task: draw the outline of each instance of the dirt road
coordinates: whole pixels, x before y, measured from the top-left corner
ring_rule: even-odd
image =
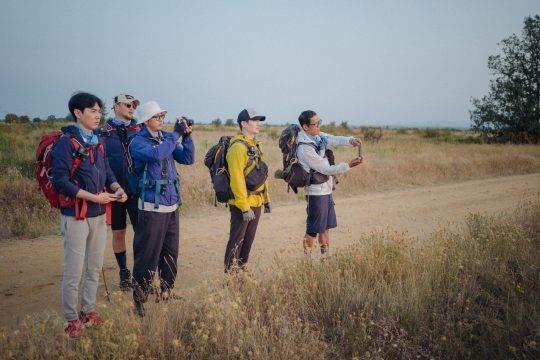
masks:
[[[496,213],[514,208],[520,201],[538,196],[540,192],[540,173],[520,176],[504,177],[378,193],[352,198],[338,198],[336,202],[339,227],[331,232],[331,251],[335,251],[357,240],[360,234],[390,227],[421,238],[434,230],[437,226],[461,222],[466,214],[473,212]],[[60,287],[63,251],[61,238],[57,235],[30,240],[16,240],[0,241],[0,327],[12,327],[27,314],[50,309],[60,312]],[[228,232],[228,209],[211,210],[207,216],[186,216],[181,219],[180,265],[176,293],[183,293],[207,280],[223,274],[222,266],[224,249]],[[301,256],[301,241],[305,225],[305,204],[298,204],[276,207],[271,215],[263,215],[252,251],[250,264],[261,272],[273,266],[276,257],[292,260]],[[117,272],[109,235],[105,259],[105,267],[110,289],[117,290]],[[132,255],[131,242],[128,247],[128,257],[131,266]],[[105,301],[102,285],[98,301]]]

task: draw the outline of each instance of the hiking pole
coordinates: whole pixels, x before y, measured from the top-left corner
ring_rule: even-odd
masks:
[[[107,298],[108,301],[111,302],[110,295],[108,288],[105,274],[104,269],[102,266],[102,275],[105,289]]]

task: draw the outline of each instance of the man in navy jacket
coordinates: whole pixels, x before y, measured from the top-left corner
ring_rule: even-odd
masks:
[[[166,112],[154,100],[140,106],[138,110],[138,123],[144,123],[140,132],[135,136],[130,145],[130,150],[139,180],[140,187],[138,225],[135,232],[134,245],[134,265],[133,270],[134,290],[133,294],[136,312],[140,316],[144,316],[143,304],[147,299],[153,277],[158,275],[160,284],[156,290],[163,299],[169,298],[176,279],[179,241],[179,207],[181,200],[179,178],[175,163],[190,165],[194,163],[195,150],[191,135],[192,127],[187,125],[185,119],[176,122],[174,132],[161,131]]]
[[[126,250],[126,228],[127,224],[126,211],[129,216],[133,229],[136,229],[138,217],[137,212],[136,181],[130,181],[136,178],[132,159],[129,153],[129,143],[136,134],[140,131],[140,127],[134,119],[134,113],[140,101],[131,95],[125,94],[115,95],[113,108],[115,116],[96,132],[103,138],[109,163],[117,180],[127,193],[129,199],[124,203],[114,201],[111,205],[111,228],[113,237],[112,242],[113,249],[119,268],[119,286],[122,291],[129,291],[131,287],[131,274],[127,267]]]
[[[64,267],[62,279],[62,302],[64,314],[68,324],[64,331],[71,338],[77,338],[83,334],[83,325],[100,325],[103,321],[94,309],[102,264],[106,239],[106,206],[112,201],[127,201],[126,194],[116,180],[110,168],[102,146],[100,146],[99,139],[93,132],[99,125],[103,103],[100,99],[90,93],[76,93],[69,101],[69,109],[77,125],[62,128],[64,135],[53,145],[51,172],[53,186],[60,194],[74,199],[74,205],[61,209],[61,231],[64,242]],[[81,158],[81,164],[75,173],[71,174],[74,156]],[[70,139],[75,139],[80,146],[75,152]],[[81,313],[77,312],[79,296],[81,300]],[[115,193],[107,193],[107,188]],[[80,282],[82,289],[78,291]],[[87,207],[87,211],[81,210]]]

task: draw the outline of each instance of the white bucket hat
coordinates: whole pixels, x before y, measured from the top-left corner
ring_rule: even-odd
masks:
[[[138,115],[137,120],[137,124],[141,124],[147,121],[153,117],[154,116],[161,113],[167,113],[167,111],[160,108],[159,104],[155,101],[150,101],[138,107],[137,110]]]

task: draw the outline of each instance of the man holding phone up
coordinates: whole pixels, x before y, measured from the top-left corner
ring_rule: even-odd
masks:
[[[321,254],[326,255],[329,249],[329,229],[337,227],[337,222],[332,195],[333,187],[333,175],[347,172],[352,168],[362,163],[363,159],[360,155],[346,163],[331,165],[325,155],[325,151],[330,147],[348,145],[361,148],[361,141],[353,137],[335,136],[321,132],[320,129],[321,121],[316,113],[311,110],[305,110],[299,117],[299,123],[302,129],[298,135],[298,150],[297,154],[299,162],[307,173],[316,173],[323,181],[305,187],[307,206],[307,224],[303,244],[305,255],[311,256],[314,240],[318,236]]]

